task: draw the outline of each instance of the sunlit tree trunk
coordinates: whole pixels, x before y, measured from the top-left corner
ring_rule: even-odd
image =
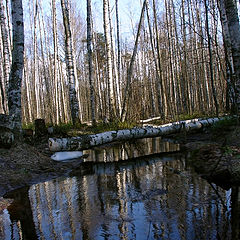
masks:
[[[111,20],[111,13],[109,1],[108,2],[108,14],[109,20],[110,34],[110,38],[112,55],[112,59],[113,71],[112,70],[113,76],[114,94],[115,98],[114,100],[115,102],[116,116],[118,119],[120,114],[119,111],[121,109],[120,92],[118,74],[117,62],[116,59],[117,59],[116,54],[115,47],[115,43],[113,40],[113,30]]]
[[[10,52],[10,48],[9,33],[7,21],[6,17],[5,8],[3,2],[4,1],[0,1],[0,18],[1,32],[3,52],[3,71],[4,81],[2,81],[2,87],[5,88],[5,91],[1,92],[3,93],[2,99],[4,103],[2,107],[3,107],[4,112],[7,113],[7,107],[6,102],[7,104],[6,92],[8,88],[8,84],[10,71],[10,59],[11,61]]]
[[[56,13],[56,5],[55,0],[52,0],[52,15],[53,31],[53,35],[54,53],[54,57],[53,62],[54,68],[53,72],[54,92],[55,93],[54,96],[55,114],[55,123],[58,124],[59,124],[60,121],[59,116],[59,101],[58,82],[58,49],[57,36],[57,32]]]
[[[52,113],[52,101],[51,103],[52,95],[52,88],[50,82],[51,77],[50,72],[48,67],[47,56],[45,56],[44,52],[44,38],[46,42],[45,27],[45,25],[43,20],[43,18],[41,22],[40,14],[42,11],[41,5],[39,4],[40,11],[38,15],[38,22],[39,30],[40,42],[41,56],[43,72],[42,74],[42,78],[44,81],[44,85],[43,83],[42,90],[45,86],[46,90],[46,92],[45,97],[43,93],[42,94],[44,111],[42,108],[42,112],[45,114],[47,114],[47,117],[45,116],[46,121],[51,123],[52,124],[53,124]],[[47,45],[47,44],[45,45],[46,47]]]
[[[64,0],[61,0],[62,12],[63,16],[63,20],[65,32],[65,56],[67,68],[68,77],[69,85],[69,95],[70,101],[71,115],[73,123],[75,123],[78,119],[79,109],[77,100],[75,84],[76,80],[76,77],[74,73],[74,64],[75,64],[73,60],[73,46],[71,34],[70,23],[69,12],[68,1]]]
[[[5,0],[6,2],[6,9],[7,19],[7,23],[9,35],[9,39],[10,53],[10,60],[12,60],[11,57],[12,57],[11,54],[12,44],[13,46],[12,39],[12,33],[11,35],[12,31],[12,27],[10,15],[9,2],[9,0]]]
[[[206,27],[208,43],[209,59],[210,72],[211,84],[213,97],[215,105],[216,113],[217,117],[219,113],[219,108],[217,98],[214,82],[213,69],[212,51],[212,41],[209,29],[208,11],[209,11],[208,7],[207,0],[204,0],[206,19]]]
[[[95,95],[94,90],[93,73],[93,69],[92,50],[92,26],[91,19],[92,15],[91,8],[91,0],[87,0],[87,40],[88,58],[88,62],[89,76],[90,94],[90,102],[91,114],[92,124],[95,125],[96,123],[95,104]]]
[[[160,95],[164,94],[163,93],[160,86],[161,86],[162,80],[159,73],[157,59],[155,53],[154,43],[154,39],[152,31],[151,22],[150,23],[149,9],[148,0],[146,2],[146,8],[147,18],[148,22],[150,39],[149,38],[151,45],[152,51],[154,64],[155,66],[157,86],[158,103],[158,107],[159,113],[161,116],[165,116],[163,114],[162,108],[162,103],[161,99],[162,99]],[[154,115],[155,113],[156,115],[155,105],[153,100]]]
[[[181,6],[182,8],[182,12],[181,18],[182,22],[181,24],[183,47],[183,60],[181,65],[182,67],[182,75],[181,73],[182,79],[182,83],[181,81],[182,87],[182,93],[183,99],[182,99],[184,111],[189,113],[190,111],[190,106],[189,108],[190,100],[188,90],[188,69],[187,64],[188,60],[187,55],[187,42],[186,38],[187,34],[186,33],[186,29],[185,4],[185,0],[182,0]]]
[[[33,122],[32,106],[31,105],[32,101],[31,94],[30,85],[29,74],[30,72],[28,67],[28,63],[26,60],[26,63],[24,65],[24,76],[26,92],[26,102],[27,100],[26,104],[28,109],[28,122]]]
[[[33,56],[33,78],[35,97],[36,103],[36,117],[39,118],[41,117],[41,113],[40,98],[41,98],[40,93],[40,87],[41,89],[40,82],[40,77],[38,73],[38,68],[39,64],[38,60],[37,43],[37,25],[38,7],[38,0],[35,0],[33,6],[34,10],[34,14],[33,31],[33,49],[34,47]]]
[[[0,113],[6,114],[5,99],[6,99],[5,96],[6,92],[5,91],[5,85],[3,73],[3,63],[4,62],[0,61]],[[0,57],[2,60],[2,46],[1,31],[0,34]]]
[[[117,65],[118,83],[118,87],[117,91],[118,95],[117,98],[118,96],[119,113],[120,114],[122,110],[122,105],[121,100],[122,102],[121,95],[121,63],[121,57],[120,40],[120,32],[119,17],[118,4],[118,0],[115,1],[116,9],[116,16],[117,34]]]
[[[8,97],[8,101],[9,113],[11,121],[11,127],[17,131],[21,130],[21,120],[22,116],[21,111],[21,87],[23,71],[24,63],[24,30],[23,15],[22,0],[11,0],[12,14],[13,38],[12,64],[11,69],[9,83]]]
[[[158,96],[158,105],[159,111],[162,115],[163,119],[164,118],[168,115],[168,106],[165,87],[165,82],[163,78],[162,64],[160,48],[159,44],[159,35],[157,19],[156,8],[155,0],[153,0],[153,4],[154,20],[155,29],[156,39],[157,55],[158,67],[156,71],[158,71],[159,78],[159,82],[157,82]]]
[[[111,45],[110,30],[110,26],[108,8],[108,0],[103,0],[103,11],[104,25],[105,43],[106,47],[107,63],[107,72],[108,84],[109,104],[110,117],[112,121],[116,116],[116,108],[115,104],[114,87],[113,81],[112,66],[112,56]]]
[[[182,100],[182,94],[180,80],[181,59],[180,54],[181,56],[181,51],[180,46],[178,33],[176,15],[176,8],[173,0],[171,0],[172,12],[172,19],[173,37],[174,41],[172,45],[175,52],[174,56],[174,60],[175,68],[174,66],[175,76],[176,95],[176,105],[177,113],[179,114],[183,111]]]
[[[141,14],[138,26],[138,30],[137,33],[134,47],[130,62],[129,66],[127,69],[127,80],[123,98],[123,103],[121,115],[121,121],[125,121],[127,112],[127,102],[129,98],[129,89],[130,87],[133,70],[133,66],[136,56],[137,52],[138,42],[142,26],[143,23],[144,13],[146,5],[146,0],[143,3]]]
[[[168,78],[170,94],[170,100],[169,98],[171,105],[171,114],[173,118],[175,116],[177,112],[176,107],[176,95],[175,76],[173,66],[173,54],[172,43],[173,39],[172,34],[172,15],[170,9],[170,3],[166,0],[164,0],[165,6],[165,15],[167,32],[167,36],[168,54],[169,61],[168,66],[169,69],[168,74]]]

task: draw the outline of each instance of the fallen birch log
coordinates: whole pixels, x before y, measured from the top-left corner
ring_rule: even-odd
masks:
[[[53,152],[61,151],[65,151],[69,150],[76,151],[87,149],[95,146],[117,141],[123,141],[132,139],[152,137],[163,136],[167,136],[167,135],[186,131],[187,132],[194,130],[199,130],[205,127],[211,126],[213,124],[221,120],[226,119],[226,116],[221,118],[197,119],[188,120],[171,123],[162,125],[158,127],[152,127],[148,126],[140,128],[136,127],[131,129],[127,129],[114,131],[110,131],[97,134],[87,135],[83,135],[78,137],[64,138],[49,138],[49,147],[50,151],[55,151]]]
[[[142,124],[147,123],[157,120],[161,120],[163,118],[160,116],[158,117],[154,117],[149,119],[141,120],[140,119],[140,123],[144,123]]]

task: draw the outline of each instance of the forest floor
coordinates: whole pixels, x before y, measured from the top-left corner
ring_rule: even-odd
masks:
[[[0,148],[0,213],[1,211],[1,205],[5,205],[1,201],[2,197],[5,193],[18,188],[61,176],[66,175],[82,163],[78,160],[66,163],[53,161],[50,157],[51,153],[48,149],[47,138],[42,138],[29,143],[21,142],[23,143],[16,143],[9,149]],[[226,127],[202,132],[188,133],[185,135],[181,134],[171,136],[182,144],[184,151],[190,151],[195,149],[202,145],[209,144],[213,144],[221,148],[225,148],[224,153],[221,149],[222,154],[227,154],[239,161],[240,161],[240,126],[228,126]]]

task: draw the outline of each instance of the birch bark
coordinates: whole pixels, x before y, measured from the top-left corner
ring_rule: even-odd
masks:
[[[218,0],[218,6],[220,14],[220,19],[221,21],[223,38],[225,54],[226,71],[227,91],[227,95],[230,99],[230,101],[234,106],[235,104],[235,96],[233,78],[233,70],[234,72],[233,66],[233,62],[231,48],[231,42],[228,25],[225,6],[224,0]]]
[[[162,118],[165,119],[165,118],[168,114],[168,106],[166,92],[165,87],[165,83],[163,77],[162,64],[160,47],[159,34],[157,21],[157,17],[155,0],[153,0],[153,6],[154,20],[156,39],[157,56],[158,66],[157,71],[159,76],[159,80],[157,83],[158,94],[159,112],[162,113]]]
[[[225,0],[225,6],[228,24],[229,32],[231,41],[231,45],[233,62],[234,71],[235,83],[235,89],[236,99],[237,109],[236,109],[239,114],[240,110],[240,29],[238,11],[236,0]]]
[[[206,17],[205,15],[206,21],[206,27],[208,42],[209,60],[210,71],[211,83],[213,97],[215,105],[216,111],[216,113],[217,117],[219,113],[219,109],[216,92],[214,84],[213,68],[212,53],[212,41],[209,29],[208,14],[208,9],[207,0],[204,0],[205,10]]]
[[[211,125],[216,122],[224,118],[210,118],[205,120],[201,119],[195,119],[176,122],[163,125],[156,127],[152,127],[148,126],[140,128],[125,129],[123,130],[105,132],[97,134],[91,135],[84,135],[79,137],[65,138],[49,138],[49,148],[51,151],[72,150],[83,150],[92,147],[116,141],[124,141],[132,139],[151,137],[164,136],[171,134],[176,133],[183,131],[199,130],[203,128]]]
[[[109,100],[110,114],[110,118],[113,120],[116,116],[116,109],[114,91],[113,77],[112,70],[112,54],[111,47],[110,28],[110,24],[108,14],[108,0],[103,0],[103,11],[104,25],[105,43],[106,47],[107,63],[107,70],[108,86]]]
[[[23,15],[22,0],[11,0],[12,15],[13,37],[12,63],[9,82],[8,99],[9,114],[11,119],[10,126],[13,130],[20,131],[21,129],[21,120],[22,116],[21,111],[21,87],[23,71],[24,63],[24,30]]]
[[[92,125],[95,125],[96,123],[95,104],[94,84],[93,79],[93,67],[92,48],[92,25],[91,18],[92,14],[91,7],[91,0],[87,0],[87,40],[88,58],[88,64],[89,76],[90,94],[90,103],[91,113]]]
[[[59,113],[59,103],[58,96],[59,98],[58,85],[58,53],[57,32],[56,13],[56,4],[55,0],[52,0],[52,17],[53,31],[53,35],[54,53],[54,57],[53,64],[54,66],[53,81],[55,97],[54,95],[55,114],[56,114],[54,118],[56,124],[59,124],[60,120]]]
[[[78,119],[79,109],[77,100],[76,91],[75,87],[76,77],[74,73],[74,64],[75,64],[73,60],[73,46],[71,33],[70,24],[68,1],[66,0],[61,0],[62,12],[63,16],[63,20],[65,32],[65,56],[67,68],[69,85],[69,95],[70,101],[71,115],[73,123],[74,125]]]
[[[146,0],[143,3],[141,14],[139,22],[138,29],[137,33],[134,47],[130,62],[129,66],[127,70],[127,81],[124,93],[124,97],[123,102],[121,116],[121,121],[125,121],[127,112],[127,102],[129,98],[129,91],[133,69],[133,65],[136,57],[137,52],[138,44],[139,39],[142,26],[143,22],[144,14],[146,6]]]
[[[10,59],[11,61],[10,52],[10,48],[9,33],[8,26],[6,18],[5,8],[3,3],[4,2],[0,1],[0,17],[1,33],[3,49],[3,74],[4,78],[3,85],[7,92],[8,86],[9,77],[10,71]],[[3,97],[4,103],[3,108],[5,113],[7,113],[6,104],[6,96],[5,91]]]

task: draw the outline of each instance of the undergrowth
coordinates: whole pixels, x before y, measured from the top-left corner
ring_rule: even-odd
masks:
[[[30,129],[34,130],[34,123],[24,123],[22,126],[23,129]]]
[[[138,125],[136,122],[126,122],[128,121],[123,122],[119,121],[115,121],[107,123],[101,121],[94,126],[88,126],[86,130],[87,130],[94,133],[98,133],[108,131],[118,130],[123,129],[127,129],[132,128]]]
[[[58,125],[53,126],[55,135],[60,135],[64,136],[68,135],[75,136],[83,134],[93,134],[102,132],[109,131],[132,128],[138,126],[138,122],[128,121],[123,122],[116,120],[116,121],[105,123],[102,121],[100,121],[93,126],[89,125],[85,123],[78,123],[74,125],[71,123],[61,123]],[[34,130],[34,123],[23,124],[23,129],[30,129]],[[51,125],[46,123],[46,127],[50,127]]]
[[[218,134],[223,134],[223,131],[227,131],[234,126],[238,125],[238,119],[236,118],[226,118],[224,119],[219,121],[213,124],[213,126],[211,126],[211,130],[213,134],[220,135]]]
[[[122,122],[119,120],[114,120],[116,121],[106,123],[100,120],[94,126],[83,123],[78,123],[74,125],[71,123],[62,123],[54,126],[54,134],[59,135],[68,135],[75,136],[85,134],[94,134],[102,132],[109,131],[132,128],[138,126],[142,125],[136,121],[128,121]],[[196,112],[191,115],[189,114],[180,114],[177,118],[171,119],[167,119],[163,120],[163,119],[152,121],[151,124],[161,125],[170,122],[198,118],[203,118],[212,117],[205,114]],[[211,131],[217,134],[221,131],[230,127],[237,124],[237,118],[227,118],[216,123],[211,127]],[[34,130],[34,123],[28,123],[23,125],[23,129],[30,129]],[[46,127],[52,126],[50,124],[46,124]]]

